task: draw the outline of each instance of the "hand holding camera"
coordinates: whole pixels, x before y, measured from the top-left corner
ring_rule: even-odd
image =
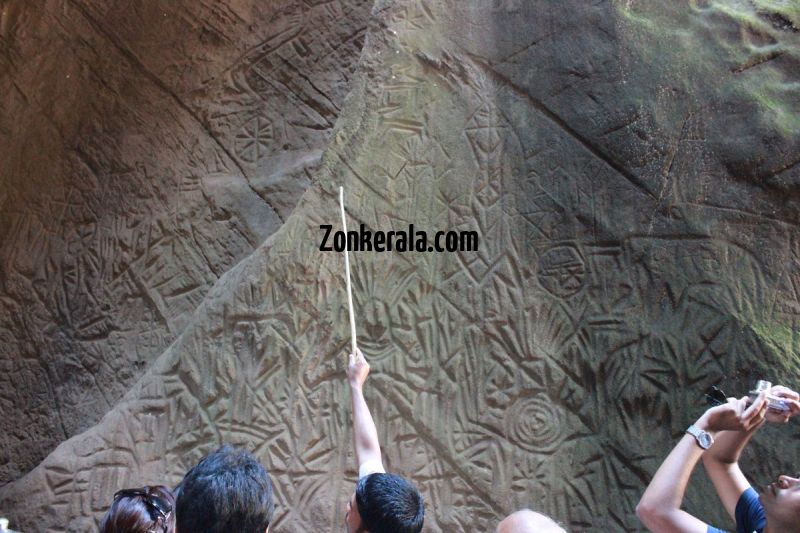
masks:
[[[723,431],[748,431],[760,425],[764,422],[767,410],[767,404],[766,393],[761,392],[755,401],[751,403],[748,397],[737,398],[728,398],[725,403],[721,403],[710,408],[702,415],[695,425],[699,428],[712,433]]]
[[[713,385],[706,394],[707,403],[713,407],[722,406],[729,404],[734,404],[734,408],[740,417],[744,415],[745,409],[749,409],[759,402],[759,398],[763,396],[766,408],[762,418],[774,423],[786,423],[792,417],[800,413],[800,394],[786,387],[778,385],[774,386],[769,381],[759,380],[754,389],[750,391],[749,396],[741,399],[727,398],[723,391]],[[749,404],[751,407],[743,407]],[[761,411],[761,405],[757,408]]]
[[[767,421],[775,423],[786,423],[792,417],[800,413],[800,394],[786,387],[777,385],[779,386],[770,386],[767,397],[769,406],[766,417]]]

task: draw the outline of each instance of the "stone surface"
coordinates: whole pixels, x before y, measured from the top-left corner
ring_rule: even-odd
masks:
[[[715,382],[732,394],[744,394],[759,377],[797,387],[800,250],[798,239],[798,97],[791,91],[800,43],[798,14],[779,1],[661,3],[568,1],[546,5],[508,0],[491,2],[378,1],[358,68],[316,178],[281,228],[217,281],[175,341],[95,427],[64,442],[28,475],[0,489],[0,505],[22,529],[82,531],[93,528],[116,488],[160,481],[177,482],[189,465],[224,441],[241,444],[258,453],[276,480],[276,531],[339,531],[355,475],[344,364],[349,341],[341,256],[318,251],[322,224],[338,221],[337,185],[346,184],[350,222],[381,230],[405,228],[476,230],[481,237],[478,253],[356,253],[351,256],[361,344],[374,369],[365,393],[376,417],[388,467],[417,480],[426,497],[428,531],[488,531],[508,512],[525,506],[553,516],[575,530],[638,530],[633,506],[673,442],[704,408],[703,391]],[[757,487],[780,472],[795,472],[800,451],[775,444],[800,437],[796,424],[763,430],[752,444],[744,467]],[[698,471],[686,502],[689,511],[726,526],[711,488]],[[246,132],[260,131],[266,123],[255,121]]]
[[[73,0],[48,2],[0,1],[0,273],[0,400],[6,428],[0,440],[0,482],[7,482],[30,470],[61,442],[95,424],[181,332],[213,283],[282,224],[311,180],[328,139],[362,47],[370,2],[346,0],[315,5],[300,1],[262,2],[146,2]]]

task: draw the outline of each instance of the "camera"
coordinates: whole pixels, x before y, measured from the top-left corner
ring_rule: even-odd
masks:
[[[787,411],[789,408],[785,401],[781,398],[768,394],[766,397],[768,404],[768,408],[778,411]],[[751,390],[749,394],[752,401],[754,401],[762,391],[768,391],[772,386],[771,382],[763,380],[758,380],[754,390]]]

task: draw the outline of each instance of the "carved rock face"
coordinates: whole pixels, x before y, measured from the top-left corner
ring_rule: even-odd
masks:
[[[0,4],[0,99],[0,185],[0,331],[5,339],[0,380],[7,431],[0,438],[0,481],[9,482],[32,468],[61,441],[90,427],[109,410],[184,328],[212,284],[282,225],[311,181],[349,85],[348,81],[362,47],[369,2],[354,0],[315,6],[303,2],[169,3],[162,6],[87,0],[42,5],[14,0]]]
[[[152,349],[176,339],[98,425],[64,443],[27,475],[0,490],[0,503],[22,527],[90,529],[120,486],[178,481],[187,468],[224,440],[254,449],[273,474],[278,501],[276,527],[290,532],[339,527],[355,476],[343,368],[349,335],[340,255],[319,252],[320,225],[338,221],[337,185],[345,183],[349,216],[373,229],[399,229],[412,222],[425,229],[475,230],[481,235],[478,253],[353,253],[353,282],[362,344],[373,365],[366,395],[378,423],[388,467],[418,480],[430,507],[426,522],[431,531],[490,530],[509,511],[530,505],[577,530],[636,530],[635,503],[676,436],[701,413],[705,388],[719,382],[729,394],[743,394],[760,377],[777,383],[797,374],[800,258],[796,227],[797,97],[781,88],[790,81],[799,43],[794,13],[779,2],[658,4],[559,2],[542,9],[533,2],[378,2],[353,80],[329,79],[332,86],[353,91],[337,110],[320,98],[295,65],[312,46],[292,33],[241,52],[249,68],[221,67],[194,56],[215,91],[173,89],[157,109],[180,116],[193,110],[212,137],[191,151],[175,141],[164,176],[206,160],[215,170],[201,173],[203,206],[186,213],[187,200],[169,202],[183,231],[154,223],[154,245],[181,252],[160,256],[132,237],[111,254],[127,254],[87,288],[96,260],[79,254],[33,257],[34,245],[2,271],[3,290],[24,294],[30,282],[38,299],[52,298],[87,339],[95,337],[97,359],[118,365],[134,352],[106,349],[120,319],[83,304],[121,284],[125,303],[147,294],[140,309],[161,309],[165,332]],[[194,256],[214,275],[187,314],[176,313],[144,273],[175,269],[178,281]],[[748,472],[757,485],[800,464],[800,452],[767,444],[797,438],[796,428],[769,428],[753,446],[761,461]],[[305,122],[282,123],[283,106],[246,114],[238,92],[288,97],[286,113],[305,113]],[[83,246],[107,225],[80,216],[65,227],[64,248]],[[82,147],[84,169],[116,168],[117,151],[94,163],[106,144],[88,136]],[[724,522],[710,486],[694,490],[693,509],[707,520]],[[235,221],[261,228],[226,264],[206,260],[237,242]],[[280,153],[288,124],[314,136],[294,160]],[[299,169],[328,142],[313,184],[304,171],[282,180],[270,168]],[[135,121],[120,130],[132,158],[148,153],[146,139],[130,135]],[[7,327],[0,335],[22,351],[39,345]],[[115,179],[123,203],[148,189]],[[52,262],[60,297],[48,279],[25,281]],[[52,346],[90,342],[62,328]],[[344,3],[301,7],[321,16]],[[24,318],[20,297],[0,300]],[[283,198],[271,212],[254,196]],[[164,245],[169,230],[184,239],[180,247]],[[30,357],[30,367],[48,371],[45,357]],[[316,137],[338,119],[335,136]],[[271,226],[258,213],[281,213]],[[134,208],[97,200],[126,214]]]

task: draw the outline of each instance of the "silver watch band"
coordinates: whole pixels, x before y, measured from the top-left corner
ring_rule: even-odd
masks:
[[[686,432],[694,437],[696,442],[702,449],[707,450],[713,444],[714,440],[712,436],[707,432],[703,430],[692,424],[687,428]]]

